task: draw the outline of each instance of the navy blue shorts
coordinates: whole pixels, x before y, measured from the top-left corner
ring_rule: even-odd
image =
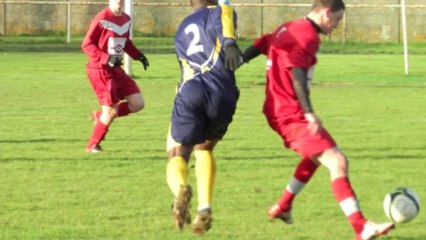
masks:
[[[238,88],[234,85],[231,87],[219,89],[212,85],[208,85],[199,78],[195,78],[184,83],[175,97],[171,120],[171,136],[176,143],[188,145],[193,145],[205,142],[205,140],[221,139],[225,134],[235,112],[239,94]]]

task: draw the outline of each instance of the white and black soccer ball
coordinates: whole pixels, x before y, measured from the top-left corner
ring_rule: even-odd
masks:
[[[414,219],[418,215],[420,208],[420,199],[416,192],[409,188],[405,187],[401,187],[394,190],[385,196],[384,202],[383,204],[385,213],[388,218],[392,221],[396,223],[405,223],[410,221]]]

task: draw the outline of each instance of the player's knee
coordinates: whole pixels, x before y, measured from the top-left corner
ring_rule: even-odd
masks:
[[[179,145],[168,150],[167,155],[168,155],[168,159],[172,159],[174,157],[179,156],[183,157],[188,163],[192,150],[193,150],[193,146],[191,145]]]
[[[132,113],[138,112],[144,109],[145,105],[145,103],[143,99],[139,99],[141,100],[129,103],[129,108]]]
[[[348,160],[344,154],[340,152],[337,152],[333,157],[332,165],[330,170],[341,176],[346,176],[348,172]]]
[[[103,123],[108,124],[110,124],[116,116],[117,112],[118,111],[114,108],[109,108],[111,109],[103,109],[102,113],[100,117],[100,119]]]
[[[133,113],[141,111],[144,107],[144,104],[143,103],[139,104],[131,105],[130,108],[131,112]]]
[[[194,148],[196,150],[205,150],[212,151],[219,140],[217,139],[213,139],[215,140],[207,140],[203,143],[195,145]]]
[[[105,114],[108,119],[112,119],[116,117],[117,113],[117,110],[114,108],[112,108],[108,110],[105,112]]]
[[[340,153],[336,158],[337,158],[336,163],[337,161],[337,166],[342,169],[347,169],[348,167],[348,160],[344,154]]]
[[[336,149],[331,149],[327,151],[326,151],[323,156],[319,159],[322,164],[328,168],[333,178],[335,177],[339,177],[346,176],[348,172],[348,161],[345,155],[340,150]]]

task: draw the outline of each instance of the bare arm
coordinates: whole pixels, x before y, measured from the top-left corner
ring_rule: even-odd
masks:
[[[293,87],[300,105],[304,113],[313,113],[313,109],[310,101],[308,85],[307,72],[305,69],[301,68],[292,68],[291,73],[292,71],[293,81]]]
[[[293,87],[295,91],[299,104],[302,109],[304,113],[305,117],[309,123],[308,130],[313,134],[317,133],[322,127],[321,121],[315,114],[313,110],[312,105],[310,101],[308,85],[307,72],[304,68],[292,68],[291,72],[293,77]]]

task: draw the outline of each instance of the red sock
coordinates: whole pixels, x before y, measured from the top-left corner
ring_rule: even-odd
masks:
[[[308,158],[305,158],[301,160],[296,169],[293,176],[282,195],[281,199],[278,201],[278,205],[279,205],[281,209],[285,211],[290,209],[292,205],[293,201],[296,196],[308,182],[317,170],[318,165],[316,164]]]
[[[335,198],[341,207],[346,216],[353,227],[356,233],[360,233],[363,229],[363,227],[366,222],[366,220],[363,215],[360,209],[358,201],[354,192],[351,186],[349,179],[346,177],[340,177],[342,178],[335,179],[332,183],[332,188]]]
[[[108,131],[108,125],[106,125],[100,121],[97,121],[97,122],[93,130],[92,135],[87,146],[87,148],[91,148],[95,145],[99,145]]]
[[[120,117],[129,115],[131,112],[129,108],[129,103],[127,102],[121,102],[118,104],[118,108],[117,117]]]

